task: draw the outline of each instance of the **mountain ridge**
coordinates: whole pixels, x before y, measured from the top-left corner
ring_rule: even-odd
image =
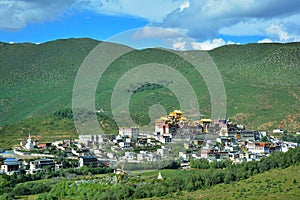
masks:
[[[227,117],[245,124],[250,128],[268,130],[278,127],[295,131],[300,129],[300,107],[299,102],[300,92],[300,84],[298,80],[300,68],[300,43],[276,44],[270,44],[228,45],[207,51],[215,63],[222,75],[227,95]],[[71,108],[72,91],[75,78],[80,65],[92,49],[98,45],[100,41],[85,38],[73,39],[62,39],[39,44],[30,44],[26,43],[16,44],[0,43],[0,69],[1,73],[0,80],[0,126],[12,126],[34,116],[47,115],[62,109]],[[151,48],[152,49],[134,50],[113,62],[100,81],[97,88],[96,107],[109,111],[105,114],[110,115],[110,99],[114,84],[125,72],[134,67],[145,63],[156,62],[171,66],[185,76],[191,84],[199,99],[200,111],[208,116],[210,112],[209,94],[203,80],[195,75],[194,69],[187,63],[163,49]],[[178,107],[175,96],[166,88],[155,88],[132,94],[131,106],[133,118],[139,124],[149,123],[148,108],[156,102],[166,107],[167,112]]]

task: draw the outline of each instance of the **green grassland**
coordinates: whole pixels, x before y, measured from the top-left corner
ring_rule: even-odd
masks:
[[[32,117],[24,121],[19,122],[13,125],[5,126],[2,131],[1,144],[1,148],[10,148],[17,144],[21,141],[27,138],[30,133],[33,139],[38,140],[42,143],[51,141],[56,140],[70,139],[74,139],[78,138],[73,122],[71,119],[64,118],[60,118],[55,116],[49,115],[42,115],[38,116]]]
[[[183,192],[175,198],[180,199],[191,199],[189,200],[198,199],[217,199],[221,200],[230,199],[300,199],[300,166],[298,165],[283,169],[274,169],[270,171],[261,174],[255,175],[245,180],[240,181],[229,184],[218,184],[208,189],[193,191],[195,192]],[[150,198],[153,199],[170,199],[167,197],[162,197],[160,198]]]
[[[300,165],[294,165],[287,168],[273,169],[269,171],[251,176],[250,178],[226,184],[222,183],[203,189],[189,192],[187,191],[182,191],[174,193],[170,193],[162,197],[146,198],[149,199],[192,199],[190,200],[197,199],[252,199],[300,199]],[[160,185],[158,184],[168,179],[173,179],[177,177],[187,177],[196,173],[206,172],[206,169],[176,170],[165,169],[163,170],[143,170],[130,172],[128,175],[127,181],[125,185],[136,184],[142,181],[145,184],[152,184],[156,182],[158,183],[153,188],[153,190],[159,190]],[[80,176],[76,177],[76,180],[101,180],[101,178],[106,181],[108,177],[113,177],[113,174],[91,176]],[[33,199],[37,198],[37,195],[32,195],[28,196],[20,196],[19,199],[26,199],[28,198]],[[160,172],[164,180],[161,182],[157,180],[157,177],[159,172]],[[51,183],[52,179],[43,179],[43,183]],[[75,192],[72,198],[77,199],[79,198],[78,194]],[[61,184],[58,182],[66,180],[63,178],[59,181],[55,182],[57,184]],[[113,189],[116,185],[108,186]],[[69,194],[69,192],[65,190],[65,194]],[[31,181],[34,183],[41,181]],[[91,184],[91,188],[93,188],[93,184]],[[89,198],[94,200],[94,197]],[[66,190],[70,188],[69,186]]]
[[[29,132],[35,136],[43,138],[43,141],[77,135],[71,118],[58,118],[52,114],[56,111],[71,108],[72,104],[72,91],[75,78],[80,65],[88,54],[99,42],[91,39],[65,39],[45,43],[37,45],[28,43],[16,44],[0,43],[0,132],[2,139],[0,145],[6,147],[17,142]],[[244,124],[251,129],[258,129],[269,130],[278,127],[292,131],[300,130],[300,84],[299,80],[300,70],[300,43],[291,43],[287,44],[266,44],[228,45],[207,52],[213,59],[221,73],[225,86],[227,97],[227,117]],[[97,87],[95,103],[97,109],[102,108],[105,112],[105,117],[99,118],[105,131],[109,133],[116,133],[116,127],[111,112],[111,97],[115,85],[125,72],[137,66],[148,63],[159,63],[172,67],[183,75],[190,83],[198,98],[201,113],[209,116],[211,108],[209,93],[204,81],[191,64],[188,63],[175,54],[161,49],[145,49],[133,51],[119,58],[112,63],[102,76]],[[148,115],[150,106],[157,103],[165,107],[167,112],[179,108],[178,101],[172,91],[165,87],[159,87],[151,85],[132,94],[130,101],[130,110],[132,118],[140,125],[149,123],[150,119]]]

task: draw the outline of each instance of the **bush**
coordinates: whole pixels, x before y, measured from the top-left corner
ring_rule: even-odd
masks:
[[[49,184],[46,184],[38,182],[28,182],[26,183],[21,183],[16,186],[13,190],[14,195],[18,196],[22,195],[26,195],[37,194],[46,192],[50,191],[51,188]]]
[[[297,155],[300,153],[300,148],[290,149],[287,153],[272,154],[270,157],[265,158],[260,161],[231,165],[227,165],[226,169],[216,170],[212,168],[208,170],[201,170],[193,171],[182,176],[169,177],[164,180],[159,182],[154,180],[150,182],[145,181],[131,185],[127,183],[120,185],[105,185],[88,183],[77,186],[71,186],[72,182],[60,182],[54,186],[49,194],[44,199],[50,198],[54,199],[59,198],[77,197],[83,199],[85,199],[89,197],[97,199],[122,199],[145,198],[157,197],[164,196],[168,194],[179,193],[184,190],[187,191],[191,191],[208,188],[219,183],[230,183],[234,184],[234,182],[241,179],[248,178],[257,170],[257,173],[281,167],[275,163],[279,163],[284,159],[286,163],[286,167],[300,162]],[[206,166],[208,164],[203,160],[197,160],[193,164],[200,167]],[[243,188],[237,193],[233,193],[232,197],[244,195],[247,189]],[[267,186],[259,185],[258,192],[263,193],[270,188]],[[282,192],[281,183],[277,187],[279,192]],[[266,179],[267,184],[271,184],[270,180]],[[264,166],[264,170],[259,169]],[[261,181],[257,181],[259,184]]]

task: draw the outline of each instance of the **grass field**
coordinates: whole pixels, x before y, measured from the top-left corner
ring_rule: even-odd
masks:
[[[153,200],[164,199],[197,199],[217,199],[221,200],[232,199],[276,199],[280,200],[285,199],[289,200],[292,199],[300,199],[300,165],[292,166],[285,169],[276,169],[253,176],[247,179],[229,184],[219,184],[207,189],[190,192],[185,191],[171,195],[168,195],[164,197],[149,198]],[[163,178],[170,178],[178,176],[184,176],[193,171],[179,170],[141,170],[131,172],[129,175],[131,182],[138,178],[138,179],[142,179],[147,182],[157,178],[160,171]],[[17,199],[35,199],[38,195],[30,195],[28,196],[21,196]],[[90,179],[93,177],[87,176],[78,176],[76,180]],[[96,175],[95,177],[99,178],[111,175]],[[50,179],[45,180],[41,180],[42,182],[53,181]]]
[[[175,198],[180,199],[204,199],[217,199],[221,200],[230,199],[266,199],[264,200],[273,199],[283,200],[296,199],[300,199],[300,165],[296,166],[292,166],[288,168],[284,169],[275,169],[261,174],[255,175],[248,179],[232,183],[233,184],[219,184],[209,189],[202,190],[198,190],[193,192],[187,192],[185,191],[180,195]],[[163,197],[161,198],[150,198],[153,199],[172,199],[174,198]]]

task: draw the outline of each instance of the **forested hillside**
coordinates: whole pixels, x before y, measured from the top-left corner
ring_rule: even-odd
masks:
[[[54,132],[58,135],[67,135],[76,133],[72,123],[72,118],[63,115],[59,117],[53,114],[55,112],[69,110],[72,104],[72,91],[75,78],[80,65],[88,54],[99,42],[91,39],[64,39],[45,43],[37,45],[28,43],[16,44],[0,43],[0,133],[12,139],[21,139],[28,132],[40,137],[48,133]],[[288,44],[265,44],[231,45],[218,48],[208,52],[213,59],[221,73],[225,86],[227,97],[227,117],[244,124],[249,128],[268,130],[278,127],[292,131],[300,129],[300,84],[299,80],[300,70],[300,43],[292,43]],[[116,60],[103,75],[98,86],[96,96],[96,108],[100,108],[105,111],[99,118],[103,127],[109,132],[116,132],[116,126],[111,115],[111,97],[113,89],[116,83],[125,72],[136,66],[153,62],[164,64],[177,70],[189,81],[199,100],[200,113],[210,116],[210,97],[204,81],[195,73],[195,69],[188,63],[171,53],[162,49],[146,49],[133,51]],[[165,107],[167,112],[179,107],[176,97],[168,88],[151,85],[135,91],[131,98],[130,107],[133,119],[139,124],[145,124],[149,122],[148,110],[151,105],[158,103]],[[66,129],[63,124],[67,124]]]

